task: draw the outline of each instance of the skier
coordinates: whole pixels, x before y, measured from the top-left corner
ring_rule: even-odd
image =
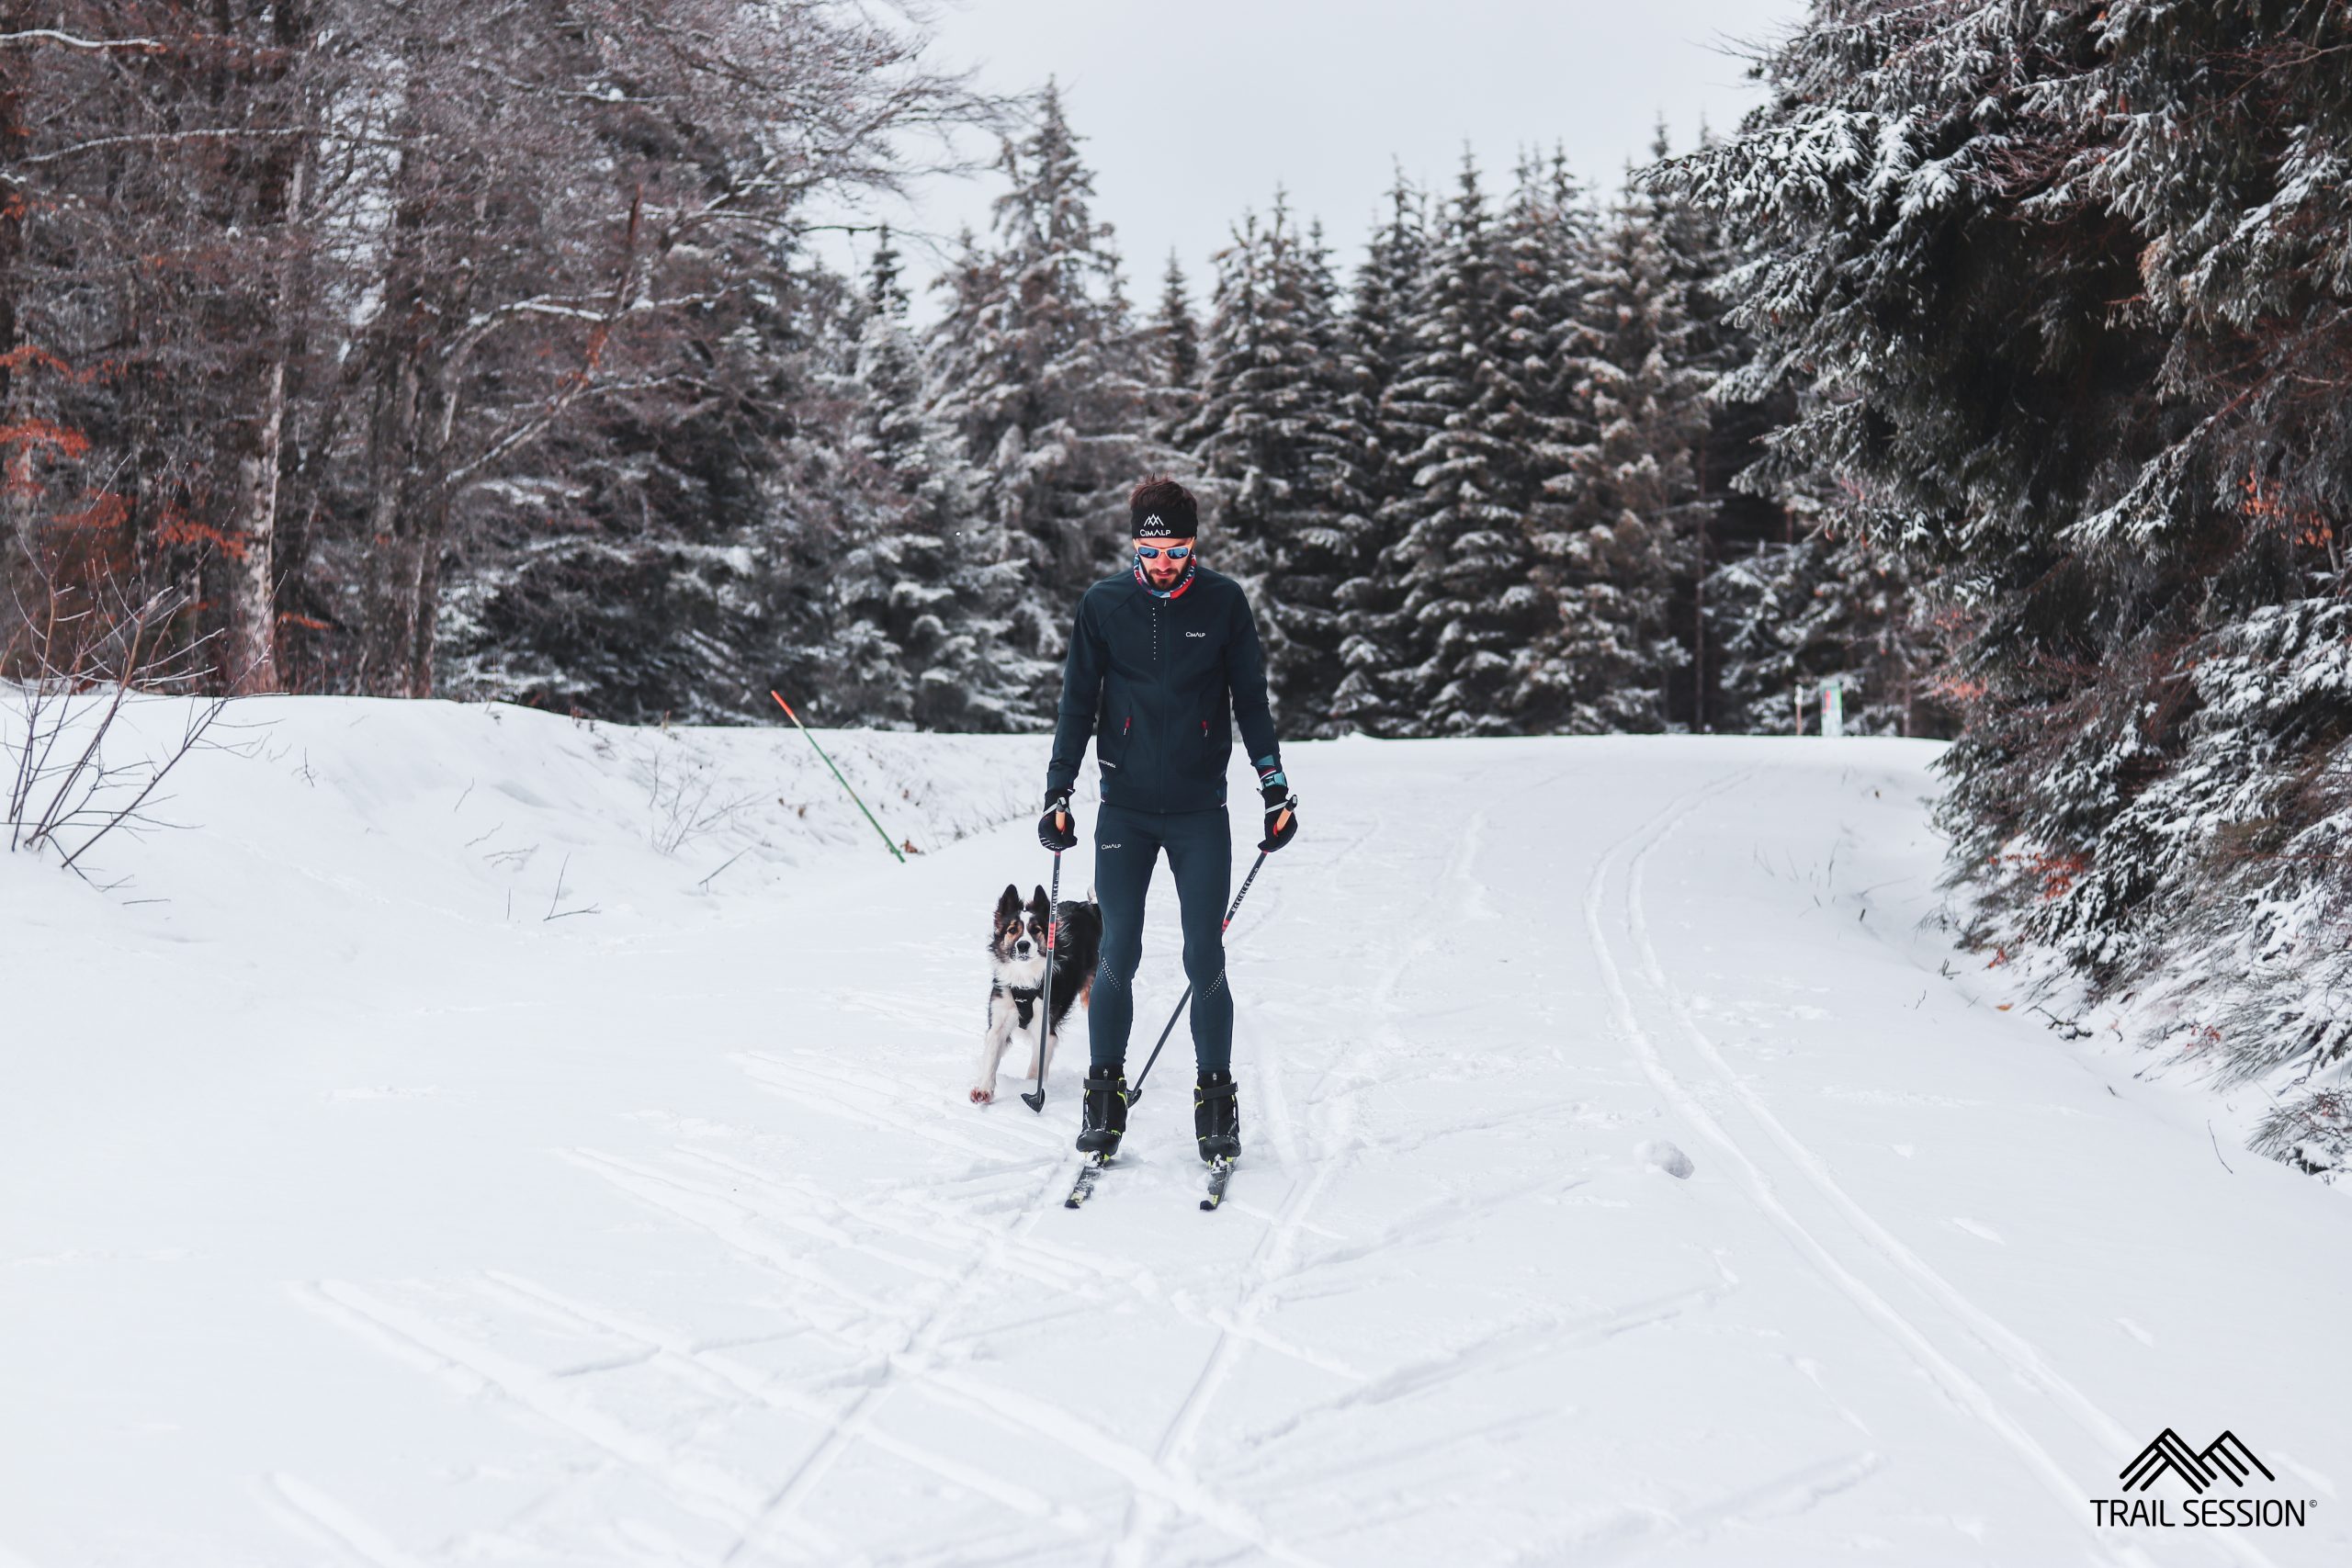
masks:
[[[1226,980],[1222,919],[1232,871],[1226,775],[1237,719],[1265,802],[1264,852],[1282,848],[1298,829],[1269,706],[1262,649],[1247,596],[1238,583],[1199,564],[1196,500],[1174,479],[1151,475],[1129,497],[1134,558],[1128,570],[1092,584],[1080,598],[1070,637],[1038,836],[1058,854],[1078,841],[1070,795],[1090,736],[1095,737],[1103,805],[1095,828],[1095,888],[1104,928],[1089,1017],[1090,1055],[1077,1147],[1107,1159],[1125,1130],[1127,1093],[1124,1070],[1148,886],[1160,851],[1166,851],[1179,897],[1196,1061],[1195,1135],[1204,1160],[1230,1162],[1240,1152],[1238,1107],[1229,1063],[1234,1004]]]

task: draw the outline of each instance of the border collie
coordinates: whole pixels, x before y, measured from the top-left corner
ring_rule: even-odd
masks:
[[[1041,1080],[1074,1000],[1090,1009],[1091,983],[1099,959],[1102,920],[1091,888],[1085,900],[1062,900],[1056,923],[1054,977],[1049,1007],[1040,1006],[1044,976],[1047,891],[1040,885],[1024,906],[1016,886],[1008,884],[996,905],[989,944],[991,979],[978,1070],[968,1098],[978,1105],[994,1100],[1000,1061],[1015,1032],[1046,1034],[1042,1055],[1033,1048],[1026,1077]],[[1050,1013],[1050,1034],[1043,1016]]]

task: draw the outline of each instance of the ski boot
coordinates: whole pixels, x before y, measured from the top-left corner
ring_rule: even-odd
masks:
[[[1204,1162],[1231,1161],[1240,1153],[1237,1087],[1228,1072],[1208,1071],[1200,1073],[1195,1086],[1194,1122],[1200,1155]]]
[[[1127,1106],[1126,1087],[1123,1073],[1118,1067],[1091,1066],[1084,1084],[1081,1106],[1081,1128],[1075,1145],[1082,1153],[1100,1154],[1105,1160],[1114,1155],[1125,1129]]]

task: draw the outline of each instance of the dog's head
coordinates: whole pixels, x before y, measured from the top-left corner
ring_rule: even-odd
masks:
[[[1013,884],[1006,886],[995,908],[989,951],[1000,963],[1016,963],[1042,956],[1046,947],[1048,902],[1045,887],[1038,886],[1025,905]]]

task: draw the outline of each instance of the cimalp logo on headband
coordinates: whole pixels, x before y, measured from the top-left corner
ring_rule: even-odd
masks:
[[[2095,1525],[2158,1528],[2218,1528],[2303,1525],[2314,1500],[2267,1495],[2206,1495],[2227,1487],[2239,1493],[2278,1479],[2266,1463],[2233,1431],[2224,1430],[2201,1450],[2194,1449],[2173,1429],[2167,1427],[2118,1472],[2127,1496],[2092,1499]],[[2168,1473],[2183,1484],[2189,1495],[2176,1513],[2166,1496],[2147,1495]]]

